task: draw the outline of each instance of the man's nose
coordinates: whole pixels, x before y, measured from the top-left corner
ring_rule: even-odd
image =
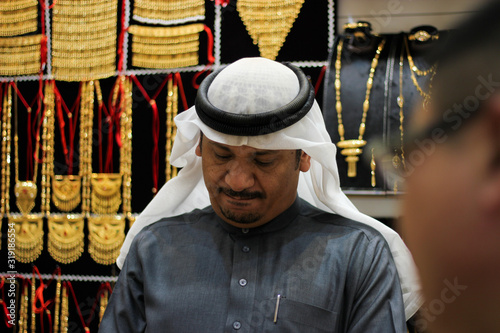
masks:
[[[238,192],[250,188],[254,185],[255,181],[254,174],[251,167],[246,163],[238,161],[231,161],[228,166],[226,174],[225,179],[226,184],[234,191]]]

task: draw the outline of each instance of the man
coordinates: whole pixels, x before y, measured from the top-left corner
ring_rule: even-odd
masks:
[[[335,159],[335,148],[328,135],[310,83],[300,69],[261,58],[251,58],[240,60],[207,77],[200,86],[195,106],[176,117],[178,130],[172,155],[175,164],[183,168],[177,177],[168,182],[141,215],[129,232],[117,262],[122,270],[99,329],[104,332],[318,332],[405,332],[405,312],[402,295],[403,290],[407,314],[413,315],[419,304],[411,257],[398,235],[380,223],[358,212],[340,190]],[[377,231],[368,225],[376,226],[385,237]]]
[[[500,11],[500,3],[496,0],[464,22],[444,45],[442,53],[438,56],[439,70],[433,82],[433,100],[428,111],[418,112],[413,132],[422,133],[406,141],[410,147],[405,150],[406,159],[420,162],[407,166],[412,171],[407,180],[407,193],[404,203],[404,218],[401,223],[405,239],[414,255],[421,277],[425,301],[414,324],[421,330],[440,333],[485,332],[498,332],[500,328],[500,117]]]

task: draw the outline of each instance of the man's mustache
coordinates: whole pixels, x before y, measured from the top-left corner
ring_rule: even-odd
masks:
[[[219,187],[218,190],[217,188],[218,193],[223,193],[233,198],[238,199],[253,199],[257,198],[264,199],[265,195],[261,192],[257,191],[246,191],[248,190],[238,191],[238,192],[228,188]]]

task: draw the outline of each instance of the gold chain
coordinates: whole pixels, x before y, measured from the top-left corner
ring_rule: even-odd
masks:
[[[12,104],[12,88],[10,84],[8,84],[6,93],[3,99],[2,116],[2,152],[1,187],[1,193],[0,218],[9,213],[10,211],[10,192],[11,148]]]
[[[80,146],[79,151],[80,157],[79,174],[81,178],[82,194],[82,213],[87,217],[90,213],[91,191],[92,163],[92,143],[94,99],[94,88],[96,89],[99,103],[102,103],[102,96],[100,93],[100,89],[99,80],[87,82],[82,82],[80,114]]]
[[[405,48],[407,53],[407,57],[411,70],[410,72],[412,81],[414,85],[417,89],[419,93],[424,100],[423,105],[425,109],[428,104],[431,97],[430,93],[425,92],[419,84],[415,75],[416,72],[420,76],[422,76],[430,74],[429,83],[429,90],[432,90],[432,81],[437,71],[437,64],[434,65],[429,69],[425,71],[419,70],[416,66],[410,53],[408,42],[408,38],[406,37],[404,38]]]
[[[279,51],[284,43],[286,38],[302,7],[304,0],[269,0],[265,1],[247,0],[239,0],[237,3],[237,9],[244,24],[255,45],[259,46],[260,56],[274,60],[277,56]]]
[[[50,214],[51,178],[53,174],[54,162],[54,147],[55,125],[55,117],[54,110],[55,102],[53,81],[47,81],[45,85],[44,103],[45,113],[45,117],[43,123],[42,140],[44,155],[42,166],[42,179],[41,183],[42,187],[41,196],[42,199],[41,204],[41,210],[45,215]]]
[[[120,172],[123,176],[123,182],[122,195],[123,201],[122,210],[125,216],[130,217],[132,212],[131,202],[132,174],[132,108],[133,104],[132,95],[132,80],[121,75],[120,79],[122,82],[124,89],[124,109],[121,115],[120,122],[122,148],[120,148]]]
[[[17,332],[22,333],[27,333],[27,329],[28,309],[28,304],[29,300],[28,291],[28,285],[26,282],[23,287],[21,298],[19,314],[18,328]]]
[[[61,312],[60,331],[61,333],[68,332],[69,316],[69,303],[68,290],[68,286],[65,284],[62,289],[61,308]]]
[[[59,333],[60,310],[61,304],[61,277],[60,273],[57,280],[55,300],[54,313],[53,333]]]
[[[401,167],[405,168],[404,152],[403,148],[404,142],[404,131],[403,133],[404,128],[403,124],[404,120],[404,107],[403,84],[403,80],[404,48],[401,48],[399,62],[399,96],[397,97],[397,101],[399,108],[399,113],[400,127],[399,125],[400,133],[401,155],[401,159],[396,152],[392,160],[393,167],[397,169],[401,168]],[[398,191],[398,182],[397,178],[394,182],[393,190],[396,194]]]
[[[345,132],[342,120],[342,107],[340,95],[341,87],[340,75],[341,65],[341,61],[343,46],[343,40],[341,39],[337,46],[337,56],[335,64],[336,73],[335,76],[336,102],[336,107],[338,122],[338,129],[340,140],[337,144],[338,147],[342,149],[341,154],[347,157],[345,159],[348,164],[348,177],[356,177],[356,163],[359,159],[358,155],[362,154],[362,147],[366,145],[366,141],[363,138],[366,127],[366,119],[369,108],[370,107],[369,102],[375,71],[378,65],[378,61],[385,44],[385,39],[382,39],[379,44],[372,60],[369,75],[366,86],[365,98],[363,104],[363,110],[361,122],[359,128],[359,132],[358,139],[349,140],[345,140],[344,135]]]
[[[99,319],[99,323],[101,322],[106,308],[108,304],[108,300],[109,294],[108,290],[104,290],[101,296],[100,295],[100,300]]]

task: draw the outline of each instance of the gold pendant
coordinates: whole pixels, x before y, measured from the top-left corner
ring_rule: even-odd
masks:
[[[83,216],[75,215],[53,215],[48,217],[48,250],[51,256],[57,261],[64,264],[72,263],[78,259],[83,252],[84,246],[84,220]]]
[[[109,265],[115,262],[120,252],[124,239],[125,220],[123,216],[109,215],[105,216],[89,217],[88,221],[89,237],[89,253],[94,260],[96,262],[103,265]]]
[[[81,177],[78,175],[55,175],[54,180],[52,184],[53,193],[52,198],[54,204],[59,210],[64,211],[71,211],[78,206],[81,200]]]
[[[35,182],[31,181],[17,181],[14,188],[16,199],[16,204],[20,212],[24,215],[29,214],[35,205],[35,201],[37,194],[37,186]]]
[[[91,181],[92,187],[91,203],[92,211],[97,214],[116,214],[122,201],[120,192],[122,181],[122,175],[119,173],[93,173]]]
[[[362,154],[362,147],[366,145],[366,140],[345,140],[337,142],[337,146],[342,149],[341,154],[347,157],[345,159],[348,164],[348,177],[357,177],[357,170],[356,163],[360,160],[358,156]]]
[[[255,45],[258,45],[261,56],[273,60],[275,60],[302,7],[304,0],[269,0],[265,1],[245,0],[239,0],[237,3],[237,9],[244,24]]]
[[[43,219],[41,215],[28,215],[18,216],[11,215],[9,218],[9,223],[14,223],[14,227],[16,234],[16,260],[22,263],[30,263],[36,260],[42,252],[43,246]]]

